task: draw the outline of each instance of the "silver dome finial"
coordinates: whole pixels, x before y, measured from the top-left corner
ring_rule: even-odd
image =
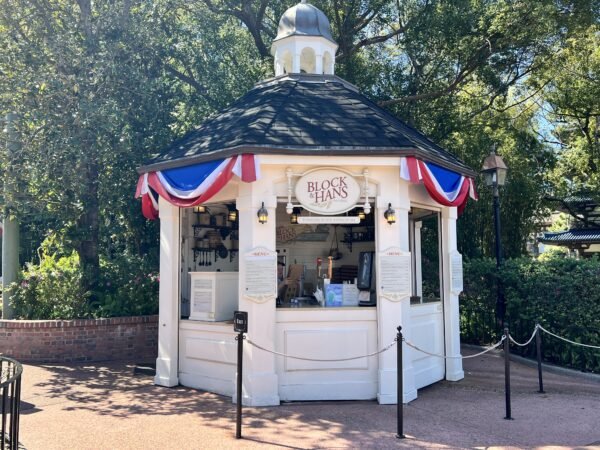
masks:
[[[276,37],[273,41],[271,49],[274,59],[276,77],[285,73],[301,73],[334,75],[335,56],[338,46],[331,34],[331,27],[329,21],[323,12],[305,0],[295,0],[299,3],[286,10],[280,19]]]

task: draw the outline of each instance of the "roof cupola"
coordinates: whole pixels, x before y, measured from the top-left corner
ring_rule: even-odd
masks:
[[[271,51],[275,61],[275,75],[279,76],[288,73],[301,73],[334,75],[335,56],[338,46],[331,36],[330,24],[324,13],[314,6],[303,0],[287,10],[280,19],[277,35],[272,44]]]

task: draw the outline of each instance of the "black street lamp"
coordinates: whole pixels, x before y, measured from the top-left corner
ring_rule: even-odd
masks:
[[[495,153],[495,145],[494,145],[489,156],[484,160],[482,171],[486,185],[492,187],[493,191],[493,201],[495,234],[495,246],[497,269],[502,265],[502,256],[500,215],[499,192],[499,186],[503,186],[506,180],[506,176],[508,169],[501,157]],[[505,318],[506,306],[504,295],[504,290],[498,277],[496,313],[498,319],[503,327]]]

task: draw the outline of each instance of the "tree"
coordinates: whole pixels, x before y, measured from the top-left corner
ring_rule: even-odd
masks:
[[[26,254],[35,257],[35,251],[50,229],[61,235],[65,247],[76,249],[85,271],[84,282],[87,289],[96,290],[99,254],[144,253],[157,248],[157,227],[144,221],[132,196],[136,179],[135,169],[162,147],[247,91],[255,82],[273,74],[269,47],[284,9],[296,3],[267,0],[156,0],[152,2],[68,0],[0,0],[0,110],[20,113],[20,131],[24,139],[17,177],[19,195],[13,199],[24,219],[24,235],[30,237]],[[511,182],[503,199],[504,238],[510,255],[520,253],[543,205],[541,200],[553,182],[559,186],[563,179],[594,180],[593,167],[598,164],[598,109],[581,107],[597,104],[598,0],[542,0],[535,2],[520,0],[369,0],[362,1],[314,0],[330,19],[339,46],[337,74],[356,84],[367,95],[410,124],[417,126],[477,170],[494,140],[511,166]],[[489,254],[490,228],[488,194],[481,188],[482,202],[468,208],[461,226],[461,247],[467,255]],[[569,70],[582,66],[581,82],[571,87]],[[548,176],[555,152],[561,157],[555,177]],[[557,151],[547,140],[549,128],[563,150]],[[0,172],[6,168],[6,148],[0,147]],[[587,168],[579,167],[579,154],[589,155]],[[540,121],[540,109],[552,109],[545,121]]]

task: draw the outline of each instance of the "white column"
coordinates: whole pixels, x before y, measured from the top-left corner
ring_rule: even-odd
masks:
[[[245,279],[245,264],[244,255],[256,247],[263,247],[274,252],[276,247],[275,218],[276,198],[272,191],[273,187],[269,176],[264,176],[262,180],[249,184],[240,184],[240,196],[237,200],[237,208],[239,212],[239,269],[240,273],[239,286],[239,310],[248,312],[248,339],[267,349],[275,349],[275,308],[276,282],[274,286],[274,295],[272,299],[262,303],[247,298],[243,295],[246,290]],[[275,356],[245,343],[244,348],[243,385],[243,404],[251,406],[260,406],[279,405],[280,401],[278,393],[278,378],[276,373]],[[263,201],[269,213],[267,223],[259,224],[257,218],[257,212],[261,205]]]
[[[323,55],[321,54],[316,54],[315,67],[315,73],[319,75],[323,74],[324,73],[323,66]]]
[[[300,73],[300,66],[301,56],[299,53],[295,53],[293,54],[292,69],[292,73]]]
[[[180,229],[179,208],[167,202],[164,198],[159,198],[160,236],[160,280],[159,293],[158,356],[156,362],[155,384],[169,387],[178,385],[178,342],[179,308],[180,299],[179,293],[180,253],[181,248],[180,241]]]
[[[376,230],[376,248],[378,253],[390,247],[399,247],[402,251],[409,252],[409,215],[410,205],[408,187],[408,183],[401,181],[397,174],[393,174],[396,176],[380,180],[381,194],[376,200],[375,216]],[[381,296],[379,281],[377,285],[378,295],[377,299],[379,346],[384,346],[393,341],[397,333],[397,326],[401,326],[405,338],[410,341],[410,299],[409,295],[399,301],[392,301]],[[379,374],[378,403],[383,404],[397,404],[397,352],[395,347],[379,355]],[[417,395],[411,356],[408,347],[403,346],[403,402],[407,403],[415,399]],[[383,215],[390,202],[395,211],[397,220],[395,224],[388,224]],[[379,258],[376,254],[378,266]]]
[[[416,279],[416,291],[415,295],[422,297],[422,270],[421,247],[421,240],[422,220],[414,223],[414,244],[413,248],[415,265],[414,266],[414,279]]]
[[[443,245],[443,258],[444,314],[446,355],[456,357],[461,356],[460,341],[460,319],[458,293],[452,291],[451,255],[457,251],[456,227],[457,213],[457,208],[443,208],[441,216],[442,239]],[[446,359],[446,379],[450,381],[457,381],[464,378],[464,373],[462,365],[462,359],[457,358]]]

